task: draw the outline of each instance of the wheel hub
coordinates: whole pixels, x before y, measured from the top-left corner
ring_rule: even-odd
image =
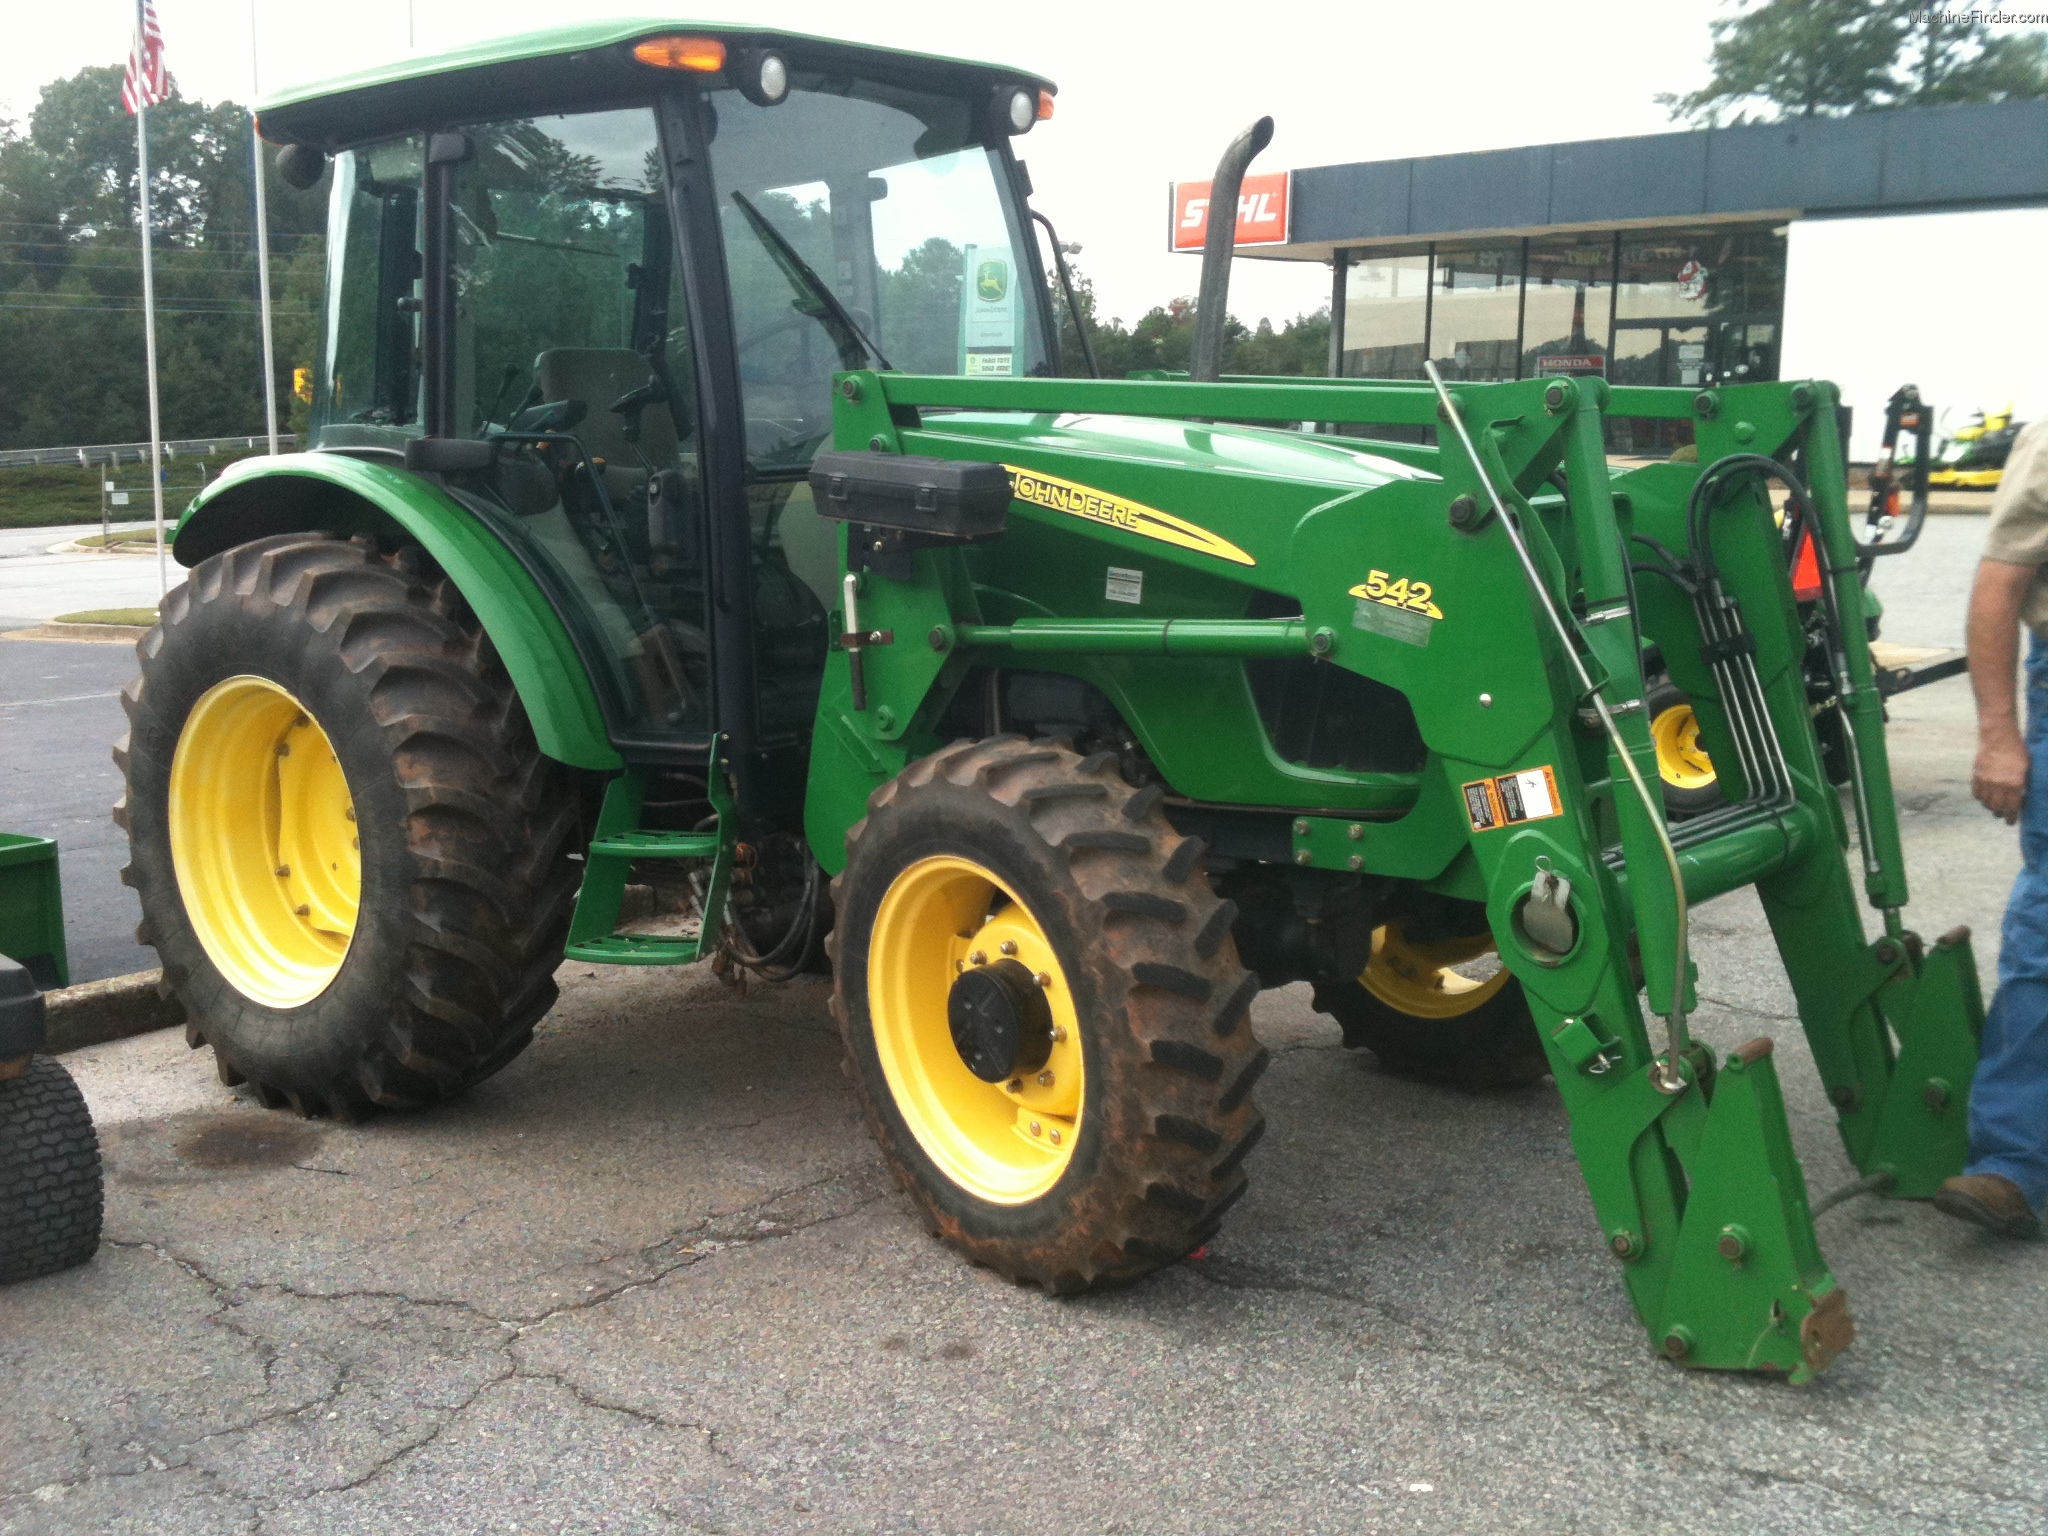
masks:
[[[322,993],[338,974],[355,932],[361,895],[361,861],[354,803],[330,738],[296,697],[271,679],[244,674],[222,680],[193,703],[173,757],[167,809],[171,849],[181,899],[196,936],[223,978],[242,996],[273,1009],[297,1008]]]
[[[998,1083],[1021,1073],[1035,1072],[1049,1060],[1053,1043],[1053,1022],[1050,1004],[1029,970],[1014,959],[1000,959],[992,964],[968,969],[957,977],[947,995],[948,1022],[954,1046],[967,1068],[985,1082]]]
[[[1083,1120],[1087,1073],[1072,985],[1047,932],[1014,890],[983,865],[960,854],[940,854],[919,859],[896,874],[876,909],[869,946],[868,1007],[880,1066],[906,1128],[947,1179],[981,1200],[1011,1206],[1038,1198],[1059,1182],[1073,1155]]]

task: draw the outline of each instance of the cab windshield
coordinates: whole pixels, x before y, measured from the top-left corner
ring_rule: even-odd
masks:
[[[707,94],[707,129],[733,302],[749,461],[757,471],[800,470],[830,440],[832,374],[839,369],[889,366],[905,372],[1009,376],[1047,373],[1036,255],[977,101],[851,77],[798,71],[783,103],[762,108],[729,88]]]

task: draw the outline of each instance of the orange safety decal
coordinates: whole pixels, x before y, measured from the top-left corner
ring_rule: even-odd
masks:
[[[1564,810],[1552,766],[1545,766],[1465,783],[1461,788],[1474,833],[1562,815]]]

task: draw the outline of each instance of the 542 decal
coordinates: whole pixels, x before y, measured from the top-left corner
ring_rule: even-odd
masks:
[[[1440,620],[1445,616],[1433,600],[1433,586],[1429,582],[1408,578],[1391,579],[1386,571],[1374,569],[1370,572],[1366,581],[1349,589],[1352,596],[1393,608],[1422,615],[1432,620]]]

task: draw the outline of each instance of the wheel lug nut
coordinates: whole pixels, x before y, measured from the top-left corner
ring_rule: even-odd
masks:
[[[303,918],[309,916],[309,906],[305,904],[299,904],[293,908],[295,915]]]
[[[276,876],[280,878],[287,878],[290,874],[290,867],[284,864],[280,864],[275,871]]]
[[[968,958],[970,964],[981,966],[987,964],[987,958],[984,951],[978,949],[971,952]]]
[[[1052,983],[1052,978],[1049,972],[1039,971],[1033,977],[1034,983],[1041,989],[1048,989]],[[1057,1032],[1055,1038],[1062,1038]]]
[[[1058,1129],[1054,1129],[1049,1132],[1049,1137],[1051,1142],[1056,1145],[1061,1142],[1061,1133]]]
[[[1012,957],[1018,953],[1018,947],[1014,941],[1006,940],[999,945],[999,951],[1003,956]]]
[[[1067,1032],[1063,1026],[1055,1025],[1052,1034],[1052,1040],[1056,1043],[1064,1043],[1068,1037]]]
[[[1029,1128],[1030,1132],[1033,1136],[1037,1136],[1041,1134],[1041,1127],[1040,1122],[1033,1120],[1030,1124]]]
[[[1010,1081],[1007,1086],[1008,1091],[1015,1093],[1020,1093],[1022,1089],[1023,1085],[1021,1078],[1017,1078]]]
[[[1051,1087],[1054,1082],[1054,1074],[1049,1070],[1040,1072],[1037,1076],[1037,1083],[1043,1087]]]

